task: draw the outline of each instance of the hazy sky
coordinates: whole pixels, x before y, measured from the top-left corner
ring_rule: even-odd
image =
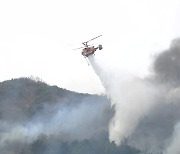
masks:
[[[94,45],[102,44],[104,49],[97,52],[96,56],[100,58],[106,63],[113,67],[126,70],[138,76],[143,76],[149,72],[149,67],[154,54],[168,47],[171,39],[175,38],[180,36],[180,0],[110,0],[43,0],[0,0],[0,82],[11,78],[36,76],[51,85],[57,85],[64,88],[81,92],[98,93],[103,91],[100,81],[93,71],[91,67],[87,65],[86,61],[81,55],[81,50],[71,50],[77,47],[81,47],[81,42],[86,41],[101,34],[104,36],[93,41]]]

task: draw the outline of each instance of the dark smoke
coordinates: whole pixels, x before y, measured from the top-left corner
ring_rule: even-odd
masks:
[[[173,139],[173,142],[178,142],[180,143],[176,137],[174,137],[175,129],[176,127],[176,134],[179,130],[178,131],[176,126],[180,120],[180,62],[180,39],[173,40],[169,49],[164,51],[158,55],[155,59],[153,66],[154,70],[154,77],[152,81],[155,87],[159,89],[159,93],[156,99],[156,104],[151,110],[148,115],[143,118],[138,125],[132,135],[128,140],[130,144],[143,149],[158,153],[160,151],[166,153],[176,153],[176,149],[170,149],[174,145],[171,145]],[[173,150],[171,152],[167,149]]]
[[[178,87],[180,83],[180,40],[179,38],[174,40],[173,40],[169,49],[163,52],[157,56],[155,61],[154,64],[154,70],[156,78],[157,81],[162,84],[167,84],[174,87]]]

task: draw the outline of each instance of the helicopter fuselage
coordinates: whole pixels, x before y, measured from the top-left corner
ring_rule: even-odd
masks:
[[[93,54],[94,54],[97,49],[101,50],[102,49],[102,45],[99,45],[99,46],[95,48],[94,46],[90,47],[87,47],[83,49],[82,54],[84,57],[87,57]]]

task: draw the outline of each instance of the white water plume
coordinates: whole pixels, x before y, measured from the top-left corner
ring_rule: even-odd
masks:
[[[112,105],[116,106],[115,107],[115,114],[113,118],[111,120],[109,127],[109,137],[110,141],[114,141],[118,144],[121,144],[122,141],[131,135],[136,127],[143,116],[145,116],[154,104],[153,104],[156,92],[155,88],[150,83],[139,78],[124,72],[120,70],[113,70],[113,68],[108,67],[103,63],[100,64],[98,60],[94,56],[90,56],[89,59],[92,66],[96,73],[99,77],[102,82],[107,94],[111,101]]]

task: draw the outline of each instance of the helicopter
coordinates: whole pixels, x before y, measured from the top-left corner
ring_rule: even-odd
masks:
[[[84,46],[85,47],[76,48],[79,49],[83,48],[82,52],[80,53],[86,58],[91,55],[95,55],[94,54],[97,49],[102,50],[103,49],[102,45],[98,45],[97,47],[91,46],[93,45],[88,45],[88,41],[89,42],[103,35],[100,35],[96,37],[87,41],[82,43]]]
[[[82,43],[85,47],[82,51],[82,54],[85,58],[93,54],[94,54],[97,49],[102,50],[103,49],[102,45],[98,45],[98,47],[96,47],[88,45],[88,42],[89,42],[103,35],[100,35],[88,41]]]

